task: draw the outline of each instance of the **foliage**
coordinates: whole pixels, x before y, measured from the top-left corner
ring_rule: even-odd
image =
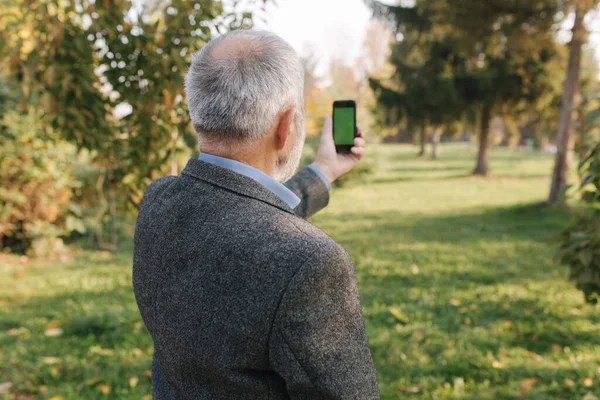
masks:
[[[14,111],[7,111],[0,122],[0,136],[2,143],[0,150],[0,247],[19,252],[26,252],[31,255],[42,256],[61,253],[64,249],[62,238],[73,231],[83,232],[84,228],[78,217],[79,209],[72,203],[73,189],[78,186],[78,182],[71,173],[76,152],[75,146],[60,139],[53,128],[42,123],[40,113],[30,108],[26,114],[21,114]]]
[[[253,15],[245,9],[261,9],[268,1],[224,2],[220,0],[166,1],[162,0],[142,2],[127,0],[94,1],[88,0],[49,1],[45,0],[0,1],[0,65],[11,89],[10,95],[18,99],[16,110],[24,115],[31,106],[44,112],[39,114],[43,125],[52,127],[60,138],[86,150],[95,171],[96,182],[85,181],[88,185],[81,193],[93,193],[86,201],[96,214],[98,238],[102,238],[104,215],[110,213],[111,241],[116,242],[115,227],[116,211],[138,206],[148,184],[153,180],[168,173],[177,174],[180,165],[196,151],[196,139],[187,114],[183,84],[183,76],[194,52],[200,50],[205,43],[220,32],[252,26]]]
[[[560,261],[569,267],[569,276],[576,284],[577,288],[582,291],[587,302],[597,304],[600,297],[600,140],[596,139],[586,147],[583,158],[578,167],[581,182],[578,191],[580,195],[580,208],[573,220],[564,230],[559,237],[560,249],[557,256]],[[588,114],[585,120],[586,124],[579,127],[585,132],[589,132],[600,125],[600,107]]]
[[[377,156],[379,167],[364,184],[335,189],[329,206],[312,220],[346,248],[354,259],[368,335],[377,369],[383,400],[410,399],[520,399],[533,400],[600,398],[597,369],[600,362],[600,319],[596,310],[586,307],[578,291],[564,279],[563,268],[551,262],[552,251],[546,241],[568,221],[568,214],[541,206],[547,191],[547,174],[552,165],[552,155],[493,149],[490,160],[497,176],[493,181],[471,179],[472,153],[466,146],[442,145],[446,157],[434,164],[414,157],[414,150],[408,145],[373,146],[367,157]],[[31,263],[4,260],[0,273],[0,330],[2,382],[12,382],[15,397],[81,399],[140,399],[151,393],[151,373],[152,341],[138,313],[131,287],[131,240],[129,235],[116,254],[86,251],[66,264]],[[130,235],[134,225],[126,224]]]
[[[379,103],[386,109],[399,109],[414,127],[424,124],[448,126],[462,120],[465,113],[477,112],[480,116],[480,152],[486,154],[490,121],[494,114],[520,113],[533,110],[538,101],[544,101],[538,108],[546,110],[559,89],[555,83],[560,70],[548,67],[560,52],[552,34],[556,14],[560,9],[561,1],[541,0],[524,2],[500,0],[483,2],[476,0],[417,0],[409,6],[401,5],[390,6],[377,1],[366,1],[374,10],[375,16],[388,20],[395,28],[399,38],[392,48],[391,62],[396,68],[391,84],[382,80],[371,80],[371,86],[377,91]],[[487,174],[487,162],[484,154],[476,171]]]

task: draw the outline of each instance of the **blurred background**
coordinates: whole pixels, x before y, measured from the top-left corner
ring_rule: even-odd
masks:
[[[596,0],[401,0],[380,2],[369,0],[1,0],[0,5],[0,385],[1,399],[150,399],[152,342],[139,316],[131,288],[132,239],[138,207],[148,184],[161,176],[179,174],[188,159],[200,154],[188,114],[182,81],[192,54],[217,35],[233,29],[261,28],[278,33],[298,51],[305,69],[305,92],[308,136],[303,163],[312,162],[323,121],[336,99],[356,99],[359,124],[368,136],[368,155],[355,170],[335,183],[329,207],[311,220],[348,249],[355,262],[366,323],[383,399],[599,399],[600,391],[600,317],[595,307],[600,293],[600,3]]]

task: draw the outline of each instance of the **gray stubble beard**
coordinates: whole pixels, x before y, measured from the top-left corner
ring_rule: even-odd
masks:
[[[290,179],[294,174],[300,162],[302,156],[306,133],[305,129],[304,116],[297,116],[296,121],[296,130],[297,134],[294,146],[289,153],[284,157],[277,159],[276,169],[274,177],[278,182],[284,182]]]

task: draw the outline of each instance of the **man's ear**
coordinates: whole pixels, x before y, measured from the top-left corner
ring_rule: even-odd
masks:
[[[292,128],[292,124],[294,123],[296,112],[296,108],[292,108],[282,113],[277,128],[275,132],[275,144],[277,150],[281,150],[284,148],[291,133]]]

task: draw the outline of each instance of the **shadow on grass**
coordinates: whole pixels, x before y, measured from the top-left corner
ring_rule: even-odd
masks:
[[[327,231],[330,227],[345,225],[349,229],[336,229],[335,239],[348,247],[350,251],[356,246],[363,247],[367,245],[374,249],[383,249],[393,244],[418,242],[429,243],[440,243],[454,245],[473,245],[484,241],[547,242],[562,229],[569,215],[567,211],[562,211],[550,208],[543,203],[530,204],[474,211],[468,214],[461,214],[431,217],[419,215],[408,215],[391,211],[373,214],[320,215],[315,221]]]
[[[396,342],[407,354],[413,347],[435,359],[447,344],[440,339],[429,342],[427,336],[434,332],[448,340],[456,340],[482,358],[488,369],[480,374],[475,369],[480,368],[469,360],[469,354],[457,355],[448,368],[455,374],[483,381],[488,373],[497,374],[485,357],[486,353],[495,354],[510,349],[524,353],[531,352],[550,358],[558,349],[569,347],[574,351],[582,351],[600,345],[600,316],[582,310],[572,298],[562,297],[564,288],[569,287],[562,269],[552,263],[553,248],[550,241],[563,227],[569,216],[568,212],[551,209],[542,204],[528,204],[516,206],[478,210],[470,213],[435,217],[388,212],[366,215],[346,215],[342,217],[326,214],[318,218],[318,224],[326,230],[336,231],[335,238],[347,248],[355,259],[363,305],[381,310],[367,313],[369,333],[385,330],[392,337],[386,342],[376,342],[372,349],[385,361],[390,344]],[[411,366],[410,375],[423,376],[440,374],[440,366],[432,366],[430,370]],[[400,308],[409,321],[403,326],[390,314],[388,307]],[[410,343],[416,330],[427,332],[422,344]]]
[[[465,173],[461,174],[441,175],[429,177],[423,176],[418,178],[410,177],[395,177],[374,179],[369,181],[369,184],[383,184],[403,182],[410,182],[417,181],[421,182],[432,181],[445,181],[449,180],[458,179],[468,178],[473,175],[470,173]]]

